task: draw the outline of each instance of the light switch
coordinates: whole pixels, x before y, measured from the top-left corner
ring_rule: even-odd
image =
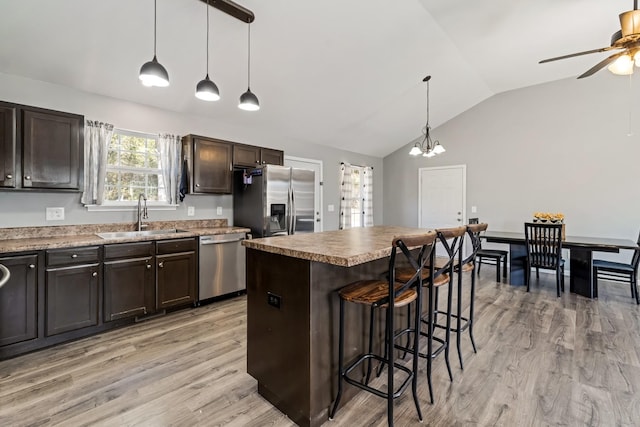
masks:
[[[195,207],[193,206],[188,206],[187,209],[187,216],[194,216],[195,214]]]
[[[47,207],[46,210],[46,220],[49,221],[57,221],[64,220],[64,208],[62,207]]]
[[[216,209],[216,214],[218,215],[222,215],[222,207],[218,206]]]
[[[477,213],[477,206],[472,206],[471,209],[471,213]]]
[[[334,212],[335,208],[333,204],[329,204],[327,207],[328,212]]]

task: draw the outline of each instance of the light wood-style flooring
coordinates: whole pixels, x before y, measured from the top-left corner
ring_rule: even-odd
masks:
[[[424,424],[428,426],[640,426],[640,312],[625,285],[601,282],[599,300],[590,300],[568,293],[556,299],[554,280],[545,274],[528,295],[524,289],[494,282],[489,272],[482,274],[476,300],[476,341],[479,353],[473,355],[467,335],[462,338],[466,370],[460,371],[455,351],[451,353],[454,381],[449,381],[442,357],[434,362],[435,405],[429,404],[426,380],[420,386]],[[257,393],[255,380],[246,373],[246,296],[191,309],[111,332],[0,362],[0,426],[138,426],[293,426],[291,422]],[[362,391],[339,410],[334,421],[328,421],[324,426],[386,426],[385,401]],[[397,426],[419,425],[409,392],[396,401],[395,422]]]

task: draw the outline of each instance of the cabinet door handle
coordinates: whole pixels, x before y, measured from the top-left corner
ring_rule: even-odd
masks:
[[[30,269],[34,269],[35,267],[35,265],[34,264],[30,264],[29,267]]]
[[[74,259],[78,257],[78,255],[76,254],[72,254],[71,257],[72,258]]]
[[[164,266],[163,262],[159,262],[158,266],[159,268],[163,268]]]
[[[92,277],[97,277],[98,273],[97,272],[93,272],[92,275]]]
[[[10,174],[7,174],[6,177],[6,179],[11,179],[14,177]]]
[[[194,185],[197,187],[200,187],[200,185],[198,184]]]
[[[147,269],[151,269],[153,267],[149,264],[147,264],[146,267]]]
[[[31,180],[31,177],[29,176],[25,176],[25,180]]]
[[[260,164],[260,160],[256,160],[255,162],[256,164]]]

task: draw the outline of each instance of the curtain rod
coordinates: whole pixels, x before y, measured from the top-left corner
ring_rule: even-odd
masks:
[[[372,166],[360,165],[354,164],[350,164],[350,165],[358,167],[363,167],[361,168],[367,167],[371,167],[369,168],[373,169],[375,168]],[[346,163],[344,162],[340,162],[341,165],[343,165]]]

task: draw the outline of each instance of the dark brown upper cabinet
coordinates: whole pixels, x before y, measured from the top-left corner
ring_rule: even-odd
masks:
[[[17,158],[16,157],[17,137],[16,133],[17,125],[16,119],[17,119],[16,107],[8,104],[0,103],[0,153],[2,156],[0,159],[0,187],[14,188],[16,181],[16,174],[15,167]]]
[[[83,171],[84,116],[9,103],[0,103],[0,151],[3,155],[0,161],[0,188],[71,190],[79,191],[82,185]]]
[[[232,166],[233,143],[226,141],[192,135],[188,135],[183,138],[183,155],[187,162],[187,166],[189,173],[189,192],[196,194],[204,193],[225,194],[230,194],[232,190],[233,167]]]
[[[234,144],[233,152],[234,166],[243,167],[254,167],[267,164],[283,165],[284,155],[283,151],[265,148],[242,144]]]
[[[22,187],[27,188],[40,188],[80,190],[82,173],[83,147],[83,136],[80,131],[83,127],[83,117],[76,115],[65,113],[41,110],[23,109],[23,158]]]

